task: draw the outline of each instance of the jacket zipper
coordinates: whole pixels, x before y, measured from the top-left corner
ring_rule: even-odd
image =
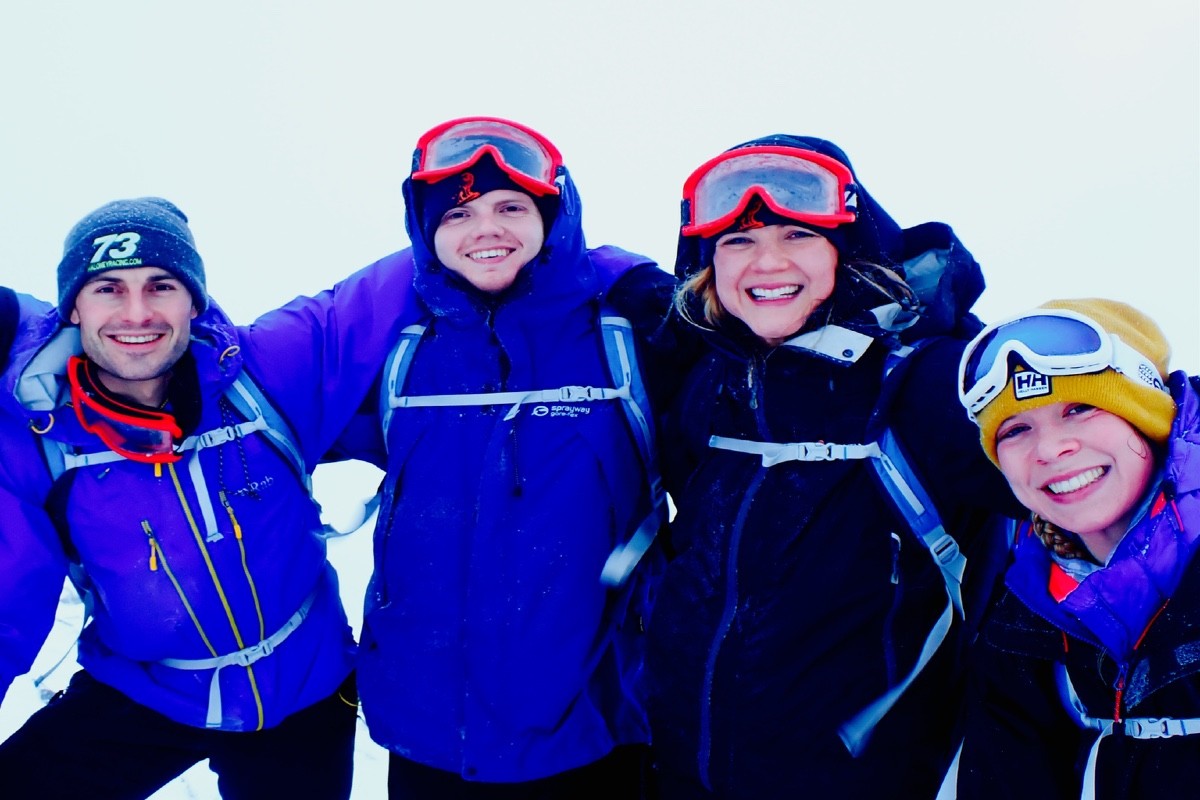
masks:
[[[247,647],[238,626],[228,598],[223,588],[205,544],[205,538],[200,529],[189,505],[174,464],[170,462],[167,466],[179,501],[223,608],[239,651]],[[245,668],[258,716],[257,730],[263,730],[265,719],[261,695],[257,685],[253,665],[247,665]]]

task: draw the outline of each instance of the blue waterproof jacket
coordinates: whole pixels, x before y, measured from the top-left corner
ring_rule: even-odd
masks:
[[[290,714],[330,695],[352,669],[355,646],[340,600],[335,572],[326,559],[318,511],[293,465],[260,432],[187,452],[181,461],[162,467],[123,459],[69,470],[51,497],[51,475],[37,431],[84,453],[104,450],[98,438],[83,431],[69,402],[63,370],[67,356],[78,352],[78,328],[62,324],[54,309],[20,331],[0,398],[4,458],[0,460],[0,575],[0,688],[28,670],[51,626],[68,567],[67,548],[76,551],[91,588],[95,613],[79,640],[79,662],[91,675],[137,702],[184,724],[239,732],[275,726]],[[215,304],[194,321],[187,359],[194,363],[200,409],[195,433],[212,432],[243,420],[222,395],[240,372],[247,372],[289,424],[306,464],[315,466],[361,403],[396,334],[395,304],[411,287],[411,262],[401,255],[378,262],[313,298],[300,298],[244,327],[234,327]],[[272,636],[307,604],[307,617],[273,652],[248,666],[230,665],[220,670],[216,726],[211,718],[213,669],[186,669],[161,664],[164,659],[207,659],[248,648]],[[60,538],[51,517],[70,533]]]
[[[641,664],[640,602],[630,600],[645,587],[639,579],[615,591],[599,581],[606,557],[647,511],[647,480],[618,400],[535,405],[396,408],[390,423],[386,455],[374,455],[387,472],[375,537],[374,574],[368,590],[357,682],[372,739],[404,757],[475,781],[527,782],[594,762],[620,744],[646,742],[648,734],[635,679]],[[493,392],[578,386],[611,386],[598,324],[599,296],[616,276],[649,260],[613,248],[585,249],[578,195],[568,176],[542,252],[521,271],[513,285],[497,296],[484,295],[440,265],[421,235],[419,206],[410,180],[405,189],[416,270],[415,287],[428,330],[418,348],[402,391],[404,395]],[[371,448],[350,448],[350,455],[369,456]]]

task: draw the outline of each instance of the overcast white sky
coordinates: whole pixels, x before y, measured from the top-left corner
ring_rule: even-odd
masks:
[[[400,191],[415,140],[426,128],[455,116],[487,112],[531,124],[558,144],[582,192],[589,243],[615,243],[672,264],[682,181],[695,165],[736,143],[770,132],[806,133],[832,139],[848,151],[861,181],[905,226],[936,218],[950,223],[982,264],[990,287],[976,310],[989,319],[1056,297],[1098,295],[1127,299],[1160,320],[1176,350],[1175,366],[1200,372],[1200,5],[1193,0],[1098,3],[1088,0],[1008,0],[1004,3],[768,0],[749,2],[610,0],[602,2],[324,2],[247,0],[198,3],[46,0],[6,4],[0,14],[0,242],[0,282],[50,298],[63,236],[77,218],[109,199],[153,193],[173,199],[191,218],[214,296],[240,322],[406,245]]]
[[[1072,0],[938,1],[678,0],[384,2],[284,0],[215,0],[187,3],[144,0],[5,2],[0,25],[0,283],[52,299],[63,236],[79,217],[112,198],[157,194],[175,201],[191,218],[214,297],[241,323],[302,293],[316,292],[358,267],[406,245],[400,187],[419,133],[455,115],[493,114],[527,123],[557,142],[581,190],[590,244],[614,243],[673,265],[681,183],[696,165],[732,145],[774,131],[824,136],[848,151],[861,181],[903,226],[934,219],[950,222],[983,266],[990,287],[975,310],[988,320],[1056,297],[1107,296],[1132,302],[1160,322],[1176,350],[1175,367],[1200,372],[1200,10],[1196,0],[1141,0],[1137,4]],[[351,599],[366,576],[344,572]],[[369,476],[353,492],[369,494]]]

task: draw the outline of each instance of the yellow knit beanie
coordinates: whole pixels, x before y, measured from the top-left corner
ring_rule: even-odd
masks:
[[[1110,412],[1124,419],[1151,441],[1162,444],[1169,436],[1176,412],[1175,403],[1168,393],[1126,376],[1110,368],[1098,373],[1051,376],[1050,380],[1051,392],[1039,396],[1020,399],[1016,397],[1011,376],[1001,394],[976,414],[981,434],[981,443],[989,458],[998,465],[995,436],[1000,425],[1013,414],[1060,402],[1085,403]],[[1127,304],[1111,300],[1090,298],[1049,301],[1040,308],[1065,309],[1086,316],[1148,359],[1155,367],[1162,383],[1167,379],[1170,347],[1159,327],[1147,316]]]

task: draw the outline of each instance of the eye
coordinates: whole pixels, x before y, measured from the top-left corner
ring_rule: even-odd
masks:
[[[506,214],[520,214],[528,211],[528,209],[525,205],[518,202],[509,202],[501,204],[499,211]]]
[[[746,245],[752,243],[753,239],[745,234],[737,233],[732,233],[721,237],[717,242],[717,247],[722,247]]]
[[[1007,425],[1003,425],[997,430],[996,439],[997,444],[1004,441],[1009,441],[1030,430],[1030,426],[1023,423],[1012,423]]]
[[[163,281],[154,283],[151,288],[153,292],[169,292],[177,290],[177,286],[176,283]]]
[[[444,213],[439,224],[446,224],[459,221],[469,217],[469,212],[465,209],[461,207],[456,207],[450,209]]]
[[[1084,403],[1076,403],[1072,404],[1069,404],[1064,411],[1064,416],[1077,416],[1085,414],[1091,411],[1095,411],[1097,407]]]
[[[820,235],[806,229],[800,228],[791,228],[786,235],[786,239],[802,240],[814,238],[820,238]]]

